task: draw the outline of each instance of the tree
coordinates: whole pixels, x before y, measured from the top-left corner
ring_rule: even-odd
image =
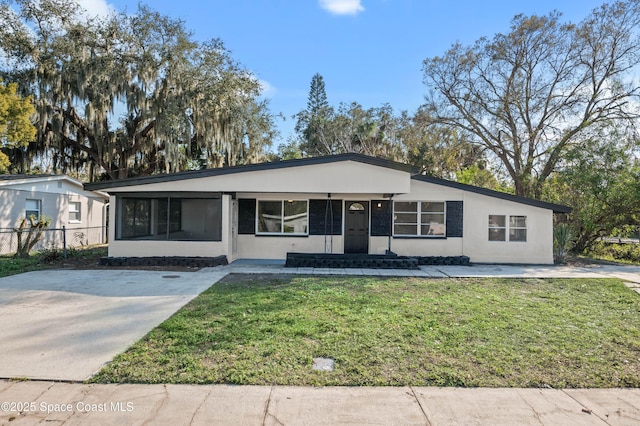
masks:
[[[30,119],[35,111],[30,99],[21,97],[17,93],[17,84],[14,83],[5,85],[0,78],[0,146],[6,149],[23,148],[35,138],[36,130]],[[0,172],[6,171],[10,164],[9,158],[4,152],[0,151]]]
[[[33,95],[38,115],[36,153],[50,156],[53,169],[65,172],[89,168],[91,178],[116,178],[182,170],[186,167],[210,167],[259,160],[273,133],[273,117],[268,110],[268,104],[259,99],[260,87],[258,80],[248,71],[235,62],[220,40],[216,39],[201,43],[195,41],[182,22],[162,15],[142,5],[134,14],[116,13],[103,19],[88,19],[74,0],[5,0],[0,3],[0,50],[9,53],[3,70],[19,83],[22,91]],[[119,118],[116,111],[124,111]]]
[[[626,134],[619,128],[600,128],[599,132],[566,155],[560,170],[552,175],[545,187],[545,198],[555,202],[569,205],[574,209],[569,221],[576,234],[573,250],[578,253],[586,251],[601,237],[611,235],[615,229],[638,223],[640,219],[640,163],[636,156],[640,146],[635,136]]]
[[[510,189],[500,182],[495,176],[486,166],[483,162],[479,162],[459,171],[456,175],[456,181],[462,183],[466,184],[490,189],[503,192],[511,192]]]
[[[33,248],[41,239],[46,228],[48,228],[51,222],[51,218],[45,217],[36,218],[33,216],[22,219],[19,224],[14,230],[16,232],[17,240],[17,251],[15,256],[24,258],[29,257],[30,253]]]
[[[303,155],[300,146],[298,142],[294,137],[290,137],[287,142],[287,143],[279,145],[277,154],[273,157],[273,161],[278,161],[296,159],[303,158]]]
[[[425,110],[421,108],[412,116],[404,110],[397,115],[390,104],[365,109],[359,102],[341,103],[335,108],[328,104],[325,91],[325,84],[321,74],[315,74],[312,79],[306,108],[295,115],[297,122],[295,127],[298,139],[283,147],[280,157],[329,155],[343,153],[359,153],[399,161],[421,166],[423,172],[436,176],[454,179],[457,172],[474,164],[483,157],[483,150],[471,144],[461,136],[461,132],[448,126],[429,126],[433,121]]]
[[[515,16],[510,33],[494,35],[493,39],[481,38],[473,46],[453,45],[442,57],[426,58],[423,64],[424,81],[429,90],[425,106],[436,122],[459,129],[474,143],[485,148],[496,157],[512,179],[518,195],[539,198],[545,182],[568,151],[578,148],[588,139],[589,131],[600,123],[636,119],[638,115],[636,106],[632,101],[637,98],[640,88],[626,80],[630,70],[637,65],[640,57],[640,42],[637,29],[640,23],[640,1],[629,0],[606,4],[596,9],[580,24],[560,23],[560,14],[555,12],[545,16]]]
[[[311,156],[320,155],[326,155],[335,153],[332,141],[327,139],[327,126],[332,119],[333,109],[329,106],[326,95],[324,79],[319,73],[315,73],[311,80],[310,87],[306,109],[301,111],[293,117],[297,119],[295,130],[301,137],[301,150]]]
[[[406,152],[407,163],[421,167],[421,172],[433,176],[447,179],[458,180],[461,171],[468,169],[479,163],[485,164],[483,148],[469,142],[459,130],[446,125],[434,124],[432,118],[424,108],[419,108],[413,116],[403,111],[400,117],[399,137]]]

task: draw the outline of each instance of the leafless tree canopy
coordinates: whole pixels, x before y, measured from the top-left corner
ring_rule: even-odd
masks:
[[[492,39],[482,38],[470,47],[455,43],[442,57],[427,58],[423,64],[424,82],[428,88],[425,107],[436,123],[453,126],[466,133],[470,140],[495,154],[512,179],[517,195],[540,197],[543,184],[557,166],[566,150],[581,143],[590,129],[603,122],[623,120],[635,121],[638,117],[637,98],[640,93],[638,82],[630,79],[640,57],[640,41],[638,34],[640,19],[640,1],[630,0],[603,5],[578,24],[562,23],[560,14],[555,12],[545,16],[515,16],[509,33],[495,35]]]

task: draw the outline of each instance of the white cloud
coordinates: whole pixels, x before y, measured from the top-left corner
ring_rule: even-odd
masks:
[[[334,14],[339,15],[354,15],[365,10],[361,3],[361,0],[319,0],[319,3],[322,8]]]
[[[264,80],[260,79],[259,82],[261,89],[261,95],[264,96],[272,96],[276,93],[276,88],[268,82]]]
[[[76,0],[81,7],[86,10],[86,15],[91,16],[105,17],[115,10],[115,8],[105,0]]]

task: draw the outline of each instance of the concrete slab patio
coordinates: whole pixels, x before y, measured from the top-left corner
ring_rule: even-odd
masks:
[[[205,274],[169,272],[100,270],[96,271],[49,270],[26,273],[0,279],[0,378],[20,378],[82,381],[87,379],[105,364],[227,273],[222,271]]]
[[[307,387],[196,385],[91,385],[45,382],[14,382],[0,381],[0,424],[18,424],[22,425],[49,424],[77,425],[84,424],[118,425],[315,425],[553,425],[634,425],[640,422],[640,389],[570,390],[536,389],[476,389],[409,387],[337,387],[315,388]]]

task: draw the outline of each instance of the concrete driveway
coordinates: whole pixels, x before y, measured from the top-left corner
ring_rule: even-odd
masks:
[[[227,273],[222,271],[203,273],[193,272],[94,270],[89,271],[67,270],[46,270],[0,278],[0,378],[24,378],[80,381],[87,379],[119,353],[123,351]]]

